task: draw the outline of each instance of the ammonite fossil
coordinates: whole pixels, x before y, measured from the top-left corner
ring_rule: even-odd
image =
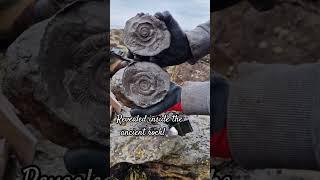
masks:
[[[166,49],[170,46],[170,33],[166,27],[165,23],[153,16],[146,14],[137,14],[136,16],[128,20],[126,23],[124,31],[124,43],[132,53],[143,56],[154,56],[158,54],[162,51]]]
[[[79,66],[76,71],[73,71],[72,76],[70,72],[70,77],[66,78],[65,83],[68,88],[69,93],[74,99],[76,101],[84,105],[90,103],[95,103],[103,105],[107,105],[107,98],[101,98],[103,97],[107,97],[108,82],[107,81],[107,63],[106,59],[107,55],[106,38],[107,40],[106,33],[102,33],[98,34],[95,34],[84,40],[77,46],[73,52],[72,58],[80,63],[74,65]]]
[[[161,101],[166,95],[169,89],[170,85],[170,78],[169,74],[162,69],[157,65],[153,63],[147,62],[136,62],[129,65],[124,71],[122,79],[122,83],[124,88],[124,92],[126,97],[133,102],[138,106],[145,108],[153,105]]]
[[[63,140],[63,145],[70,143],[75,143],[79,138],[72,138],[71,134],[81,138],[81,143],[93,143],[106,146],[108,145],[106,135],[109,128],[108,123],[108,111],[109,101],[108,94],[109,90],[108,57],[109,53],[108,48],[107,21],[105,1],[93,0],[91,1],[76,1],[66,7],[50,18],[32,26],[17,38],[15,42],[8,48],[7,55],[7,63],[3,80],[3,92],[21,112],[21,119],[42,126],[40,130],[52,141],[61,143]]]

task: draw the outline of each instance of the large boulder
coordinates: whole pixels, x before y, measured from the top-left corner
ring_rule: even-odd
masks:
[[[210,161],[210,147],[209,143],[210,125],[210,116],[190,116],[180,115],[190,120],[194,131],[183,136],[120,136],[120,130],[139,129],[146,127],[156,129],[163,127],[169,128],[163,123],[152,124],[138,123],[129,123],[120,125],[115,121],[111,123],[110,130],[110,165],[112,169],[112,174],[117,177],[121,177],[118,173],[129,176],[133,173],[132,169],[137,169],[138,166],[141,171],[136,174],[140,176],[144,174],[148,177],[176,178],[195,179],[209,179]],[[123,116],[129,116],[125,112]],[[126,166],[124,163],[132,164]]]

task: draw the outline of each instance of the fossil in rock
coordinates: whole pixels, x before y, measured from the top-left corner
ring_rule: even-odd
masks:
[[[135,106],[134,105],[134,103],[125,96],[125,91],[122,82],[122,80],[125,68],[121,68],[123,69],[118,70],[112,77],[110,81],[110,90],[115,96],[117,100],[121,102],[124,106],[131,107]]]
[[[126,23],[124,31],[124,43],[128,48],[129,50],[135,54],[143,56],[154,56],[166,49],[170,46],[170,33],[167,28],[164,22],[160,20],[153,16],[146,14],[137,14],[136,16],[128,20]]]
[[[166,95],[169,89],[170,85],[170,77],[168,73],[162,69],[157,65],[153,63],[147,62],[135,62],[126,67],[123,75],[122,82],[124,88],[124,92],[126,97],[133,102],[138,106],[144,108],[151,106],[161,101]]]
[[[86,104],[90,102],[99,103],[103,105],[107,105],[107,98],[101,98],[103,97],[107,97],[107,62],[105,58],[107,57],[107,48],[105,42],[107,38],[105,33],[98,33],[90,36],[86,39],[82,41],[79,45],[75,47],[72,58],[78,62],[84,64],[75,64],[75,66],[79,66],[76,71],[73,71],[72,76],[69,77],[68,82],[65,82],[69,92],[74,99],[82,104]]]
[[[105,2],[97,0],[90,1],[76,1],[66,7],[50,18],[32,26],[18,37],[15,41],[8,49],[6,54],[7,63],[5,67],[5,72],[3,80],[3,92],[21,112],[20,116],[22,120],[41,126],[40,130],[47,138],[56,143],[78,145],[74,143],[80,138],[70,138],[73,134],[77,137],[81,137],[81,143],[92,143],[107,146],[108,142],[105,135],[108,133],[108,109],[109,101],[108,94],[109,90],[108,57],[109,56],[107,43],[108,39],[106,23],[108,18],[105,13]]]

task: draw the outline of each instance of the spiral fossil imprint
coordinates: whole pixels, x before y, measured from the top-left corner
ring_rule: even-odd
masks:
[[[109,78],[106,68],[108,67],[109,49],[106,43],[108,37],[105,23],[108,19],[105,13],[105,2],[97,0],[89,1],[74,1],[50,18],[32,26],[25,31],[9,46],[6,58],[7,65],[4,73],[2,90],[21,111],[21,119],[28,118],[30,114],[41,119],[39,129],[46,137],[54,142],[66,142],[74,145],[80,143],[94,142],[108,147],[109,142],[106,141],[105,134],[110,129],[107,125],[110,120],[106,108],[109,103],[107,96],[109,91],[107,82]],[[33,120],[27,121],[31,124],[39,124],[34,117]]]
[[[154,56],[158,54],[162,51],[166,49],[170,46],[170,33],[166,27],[165,23],[153,16],[146,14],[137,14],[136,16],[128,20],[126,23],[124,31],[124,43],[132,53],[143,56]]]
[[[128,66],[125,70],[123,75],[122,82],[124,88],[125,96],[130,100],[135,103],[135,105],[139,106],[143,108],[149,107],[161,101],[166,95],[169,89],[170,85],[170,78],[169,74],[162,69],[157,65],[153,63],[147,62],[135,62]]]

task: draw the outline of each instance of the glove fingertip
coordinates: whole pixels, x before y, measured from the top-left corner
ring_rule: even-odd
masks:
[[[160,20],[165,22],[166,24],[170,22],[173,18],[170,12],[169,11],[165,11],[161,13],[159,12],[155,13],[155,14],[154,16]]]
[[[144,14],[145,13],[141,12],[137,14],[139,16],[143,16]]]
[[[165,21],[169,23],[170,22],[174,20],[174,19],[170,12],[169,11],[165,11],[162,13],[165,20]]]
[[[160,12],[158,12],[153,15],[158,19],[162,21],[164,21],[164,17],[162,13]]]
[[[165,18],[172,17],[171,13],[169,11],[165,11],[162,13]]]

